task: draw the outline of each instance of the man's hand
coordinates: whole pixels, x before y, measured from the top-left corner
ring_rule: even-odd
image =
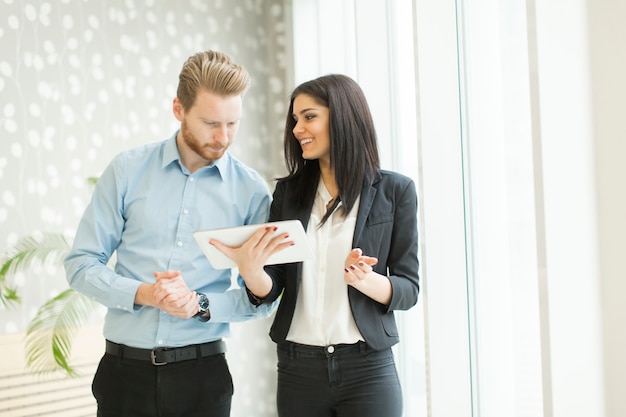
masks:
[[[178,301],[185,298],[192,291],[188,288],[179,271],[166,271],[162,272],[153,272],[156,279],[152,292],[155,303],[168,303],[176,306]]]
[[[196,314],[199,308],[198,303],[198,297],[196,293],[190,290],[181,275],[179,271],[165,271],[163,272],[154,272],[156,281],[152,288],[152,298],[155,306],[173,316],[181,318],[189,318]]]

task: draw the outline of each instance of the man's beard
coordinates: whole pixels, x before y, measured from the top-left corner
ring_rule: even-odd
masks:
[[[209,144],[202,144],[190,130],[185,120],[183,120],[181,124],[181,132],[184,143],[194,152],[201,157],[206,160],[210,162],[214,161],[222,157],[229,145],[224,146],[220,151],[213,150]]]

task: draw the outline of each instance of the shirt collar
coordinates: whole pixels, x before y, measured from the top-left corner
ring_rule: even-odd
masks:
[[[322,201],[319,201],[325,206],[332,198],[332,197],[326,187],[320,175],[320,177],[318,185],[317,194],[318,198]]]
[[[175,161],[180,161],[180,155],[177,148],[176,143],[176,138],[178,131],[168,140],[167,140],[164,146],[162,160],[162,168],[166,167]],[[178,163],[182,166],[182,164]]]

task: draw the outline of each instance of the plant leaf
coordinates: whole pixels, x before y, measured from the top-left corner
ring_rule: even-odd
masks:
[[[20,298],[15,287],[8,283],[8,278],[18,272],[24,272],[35,267],[61,264],[64,258],[70,250],[70,244],[66,238],[60,234],[44,233],[45,234],[28,236],[21,239],[14,245],[6,250],[0,265],[0,305],[6,306],[12,303],[20,302]]]
[[[73,342],[79,330],[95,309],[96,302],[72,289],[68,289],[44,304],[37,312],[28,327],[25,340],[25,348],[27,367],[36,373],[46,373],[61,370],[70,376],[76,376],[77,374],[68,361],[70,355]]]

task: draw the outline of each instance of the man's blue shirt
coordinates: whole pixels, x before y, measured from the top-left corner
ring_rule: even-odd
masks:
[[[249,301],[240,275],[236,279],[237,285],[231,287],[231,270],[214,270],[192,237],[193,231],[267,222],[272,195],[260,175],[227,153],[217,161],[192,173],[182,165],[176,142],[176,134],[168,140],[139,147],[122,153],[113,159],[99,179],[90,202],[78,227],[72,250],[65,260],[68,281],[72,288],[94,299],[108,308],[103,332],[106,339],[138,348],[183,346],[215,340],[229,335],[229,322],[269,316],[273,307],[255,307]],[[210,301],[211,321],[204,323],[198,320],[177,318],[153,307],[134,305],[134,299],[140,283],[155,283],[154,271],[179,270],[190,290],[206,293]],[[106,265],[115,252],[114,270]]]

